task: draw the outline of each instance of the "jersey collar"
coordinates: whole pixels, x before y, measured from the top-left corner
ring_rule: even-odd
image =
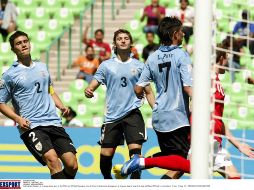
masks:
[[[159,47],[159,51],[160,50],[163,52],[168,52],[173,50],[176,49],[180,48],[180,47],[175,45],[167,46],[162,45]]]
[[[32,68],[36,65],[35,64],[33,61],[32,64],[28,67],[26,66],[17,62],[16,60],[13,64],[13,66],[16,66],[14,67],[19,66],[25,68]]]

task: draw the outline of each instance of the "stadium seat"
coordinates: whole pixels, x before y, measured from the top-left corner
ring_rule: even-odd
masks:
[[[64,2],[64,7],[68,8],[69,9],[70,9],[73,14],[73,15],[78,16],[79,16],[80,12],[85,8],[85,2],[81,0],[71,0],[67,1],[61,1]]]
[[[72,25],[74,22],[74,18],[73,13],[67,8],[63,7],[57,10],[55,10],[54,18],[56,18],[63,27]]]

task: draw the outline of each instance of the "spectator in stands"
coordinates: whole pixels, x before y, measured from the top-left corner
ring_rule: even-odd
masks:
[[[233,30],[233,34],[237,34],[244,37],[249,37],[254,38],[254,24],[249,22],[250,20],[250,16],[248,11],[247,10],[243,10],[242,13],[242,20],[237,22]],[[254,55],[254,40],[247,39],[241,38],[240,37],[242,45],[245,46],[249,47],[249,50],[252,55]]]
[[[99,59],[95,58],[94,48],[91,46],[87,46],[85,49],[85,55],[82,55],[79,57],[77,59],[73,64],[72,67],[76,67],[79,66],[80,68],[80,70],[78,74],[77,73],[77,78],[79,79],[83,79],[87,81],[89,84],[93,77],[93,75],[96,71],[99,66]]]
[[[193,35],[194,16],[194,8],[189,5],[189,1],[187,0],[180,0],[180,7],[175,9],[170,12],[170,15],[166,15],[169,16],[175,16],[179,18],[183,24],[183,31],[185,35],[184,38],[186,45],[188,45],[191,35]]]
[[[152,32],[147,32],[146,35],[146,39],[148,43],[143,49],[142,54],[142,58],[144,59],[144,63],[146,61],[149,55],[153,53],[153,52],[159,48],[159,44],[154,43],[154,33]]]
[[[88,39],[87,35],[88,33],[89,25],[87,25],[85,29],[85,31],[83,37],[83,43],[85,44],[93,47],[95,51],[95,57],[99,59],[100,63],[105,60],[109,59],[111,55],[111,49],[109,44],[103,41],[104,37],[104,31],[101,29],[97,29],[94,33],[95,39]]]
[[[83,127],[83,123],[80,121],[74,118],[77,116],[76,110],[75,112],[69,105],[68,109],[70,110],[69,115],[62,116],[65,118],[65,124],[64,122],[63,126],[78,127]]]
[[[159,5],[159,0],[151,0],[151,4],[145,7],[143,13],[143,14],[140,20],[141,20],[142,23],[147,16],[147,23],[145,27],[144,26],[144,31],[145,33],[150,32],[157,33],[158,25],[161,20],[165,17],[165,7]]]
[[[0,7],[0,33],[2,34],[3,38],[3,39],[5,42],[8,35],[8,34],[16,30],[16,21],[18,13],[17,12],[16,6],[11,2],[7,0],[1,0]]]
[[[240,64],[240,60],[241,54],[244,51],[242,47],[241,40],[237,39],[233,37],[227,36],[226,39],[223,40],[223,46],[228,48],[229,50],[233,51],[233,55],[229,60],[229,69],[231,81],[232,83],[235,82],[235,69],[239,69],[241,68]]]

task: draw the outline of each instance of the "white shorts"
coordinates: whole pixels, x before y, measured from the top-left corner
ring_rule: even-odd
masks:
[[[230,156],[227,150],[221,147],[219,142],[215,140],[214,141],[214,159],[213,157],[214,164],[213,169],[214,171],[218,171],[220,168],[229,166],[233,165],[232,160],[231,162]]]
[[[220,168],[229,166],[233,165],[232,160],[231,162],[230,156],[227,150],[221,147],[220,143],[218,141],[214,140],[214,145],[213,143],[214,149],[213,156],[214,154],[213,161],[213,171],[218,171]],[[188,153],[188,158],[190,158],[191,152],[191,148]]]

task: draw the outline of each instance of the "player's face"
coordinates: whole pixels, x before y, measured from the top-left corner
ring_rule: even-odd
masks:
[[[180,28],[180,30],[176,32],[175,37],[176,37],[177,45],[181,45],[183,40],[184,35],[185,35],[183,31],[182,32],[182,28]]]
[[[116,43],[115,41],[116,45],[115,43],[117,49],[120,50],[126,50],[130,51],[131,41],[129,36],[127,35],[129,34],[123,33],[119,33],[116,38]]]
[[[148,33],[146,34],[146,38],[148,42],[148,43],[152,43],[154,40],[154,35],[152,33]]]
[[[14,46],[12,50],[13,50],[13,51],[17,56],[18,57],[24,58],[30,56],[30,52],[31,48],[29,39],[25,36],[21,36],[17,37],[14,41]]]

